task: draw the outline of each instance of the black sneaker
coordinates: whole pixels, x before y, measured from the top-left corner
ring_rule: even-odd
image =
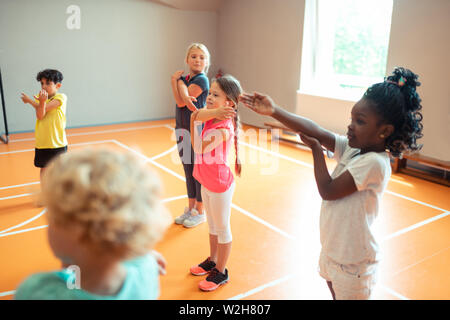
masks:
[[[216,289],[221,285],[227,283],[229,280],[228,274],[228,270],[226,268],[224,274],[219,271],[218,269],[214,268],[210,271],[210,272],[206,279],[201,281],[199,284],[199,288],[204,291],[212,291]]]
[[[198,265],[194,266],[193,265],[190,269],[190,272],[194,275],[199,276],[204,275],[210,272],[216,265],[216,263],[209,259],[211,258],[209,256],[207,259]]]

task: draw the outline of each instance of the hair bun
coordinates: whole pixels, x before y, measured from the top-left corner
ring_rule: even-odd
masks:
[[[386,81],[396,83],[400,88],[405,97],[405,107],[407,111],[415,112],[421,109],[421,105],[420,104],[421,100],[419,96],[416,91],[416,88],[422,84],[417,80],[419,76],[408,69],[401,67],[396,67],[390,76],[386,77]]]

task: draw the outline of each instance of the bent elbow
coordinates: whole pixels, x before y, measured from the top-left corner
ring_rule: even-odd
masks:
[[[330,198],[328,194],[321,192],[319,192],[320,195],[322,199],[327,201],[334,200]]]
[[[319,188],[319,193],[322,199],[328,201],[332,201],[337,199],[337,198],[333,193],[328,191],[329,190],[320,190]]]

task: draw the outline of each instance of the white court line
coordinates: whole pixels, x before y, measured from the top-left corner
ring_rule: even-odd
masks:
[[[415,262],[399,270],[392,275],[392,277],[394,277],[403,272],[421,263],[434,257],[449,249],[450,249],[450,245],[449,247],[442,249],[429,256],[427,256],[418,261]]]
[[[278,153],[273,151],[270,151],[264,148],[255,146],[252,145],[244,142],[239,142],[239,144],[264,152],[289,161],[298,164],[305,166],[309,168],[313,168],[313,165],[292,158]],[[407,200],[438,210],[445,212],[447,210],[415,199],[406,196],[387,190],[384,192]],[[398,182],[396,181],[394,180],[394,182]]]
[[[32,193],[25,193],[27,194],[22,194],[10,196],[5,197],[1,198],[0,197],[0,201],[3,200],[13,199],[16,198],[30,196],[34,194]]]
[[[0,190],[3,190],[15,188],[32,185],[39,184],[41,183],[38,180],[37,182],[33,182],[22,184],[10,186],[0,187]],[[164,156],[170,153],[177,148],[177,145],[174,145],[173,147],[166,151],[162,153],[151,158],[149,159],[151,160],[155,160]],[[31,150],[26,150],[29,151]],[[1,198],[0,200],[2,200]]]
[[[385,237],[382,241],[386,241],[403,234],[415,229],[416,229],[432,222],[450,215],[450,211],[448,211],[441,214],[428,219],[415,224],[397,231]]]
[[[151,158],[149,159],[153,161],[173,152],[177,147],[176,143],[175,145],[166,151],[162,153]]]
[[[230,206],[243,214],[260,223],[272,230],[292,240],[296,240],[297,238],[278,228],[272,225],[264,220],[260,218],[241,208],[234,204]]]
[[[66,135],[68,136],[80,136],[85,135],[100,134],[118,132],[147,129],[154,128],[164,127],[168,127],[168,125],[148,125],[150,126],[145,126],[128,128],[112,129],[106,130],[94,131],[78,133],[72,133]],[[9,142],[16,142],[31,141],[35,140],[34,136],[33,138],[13,139],[9,139]],[[74,128],[72,129],[76,129],[78,128]],[[172,129],[171,127],[168,128]]]
[[[165,199],[162,200],[162,203],[164,203],[176,200],[187,198],[187,195],[181,195],[183,196],[178,196]]]
[[[385,190],[385,194],[386,193],[405,199],[422,205],[427,206],[434,209],[445,212],[449,210],[447,210],[424,202],[405,196],[388,190]]]
[[[279,158],[290,161],[291,162],[310,168],[313,168],[314,166],[308,163],[294,159],[290,157],[280,154],[280,153],[269,150],[266,149],[261,147],[252,145],[245,142],[239,142],[239,144],[249,147],[256,150],[264,152]]]
[[[78,146],[94,144],[108,143],[112,143],[114,141],[112,140],[101,140],[99,141],[87,142],[70,144],[69,147],[74,146]],[[5,152],[1,152],[0,155],[17,153],[34,151],[36,149],[26,149],[22,150],[18,150]]]
[[[291,275],[286,276],[268,283],[243,293],[227,299],[228,300],[239,300],[247,297],[262,291],[266,289],[267,288],[275,286],[284,282],[291,279],[291,278],[295,276],[295,274],[291,274]],[[381,284],[379,284],[380,288],[381,288],[401,300],[410,300],[410,299],[385,286]],[[17,290],[14,290],[10,291],[0,292],[0,297],[8,296],[10,295],[14,295],[16,291]]]
[[[444,212],[444,213],[418,223],[406,228],[400,230],[386,237],[381,241],[385,241],[392,238],[405,233],[432,222],[445,217],[445,216],[449,215],[449,211],[433,205],[411,198],[385,189],[385,193],[387,193],[401,198],[407,200],[429,207]],[[270,151],[260,147],[256,147],[248,143],[240,142],[240,144],[253,148],[260,151],[268,153],[286,160],[302,165],[306,166],[310,168],[314,167],[310,165],[301,161],[296,160],[287,156],[282,155],[275,153],[277,152]]]
[[[34,149],[22,149],[24,150],[19,150],[4,152],[0,152],[0,155],[10,154],[17,153],[28,152],[36,150]]]
[[[392,295],[400,299],[401,300],[409,300],[411,299],[407,298],[404,296],[389,288],[385,286],[380,284],[380,287]]]
[[[294,239],[296,238],[292,236],[278,228],[265,221],[237,206],[233,204],[231,206],[240,212],[246,215],[252,219],[266,226],[280,234],[290,239]],[[175,176],[181,180],[186,182],[185,178],[176,173],[162,165],[161,165],[142,154],[140,152],[133,149],[115,140],[114,140],[118,145],[136,154],[144,159],[149,162],[165,171]]]
[[[42,212],[26,221],[23,222],[15,226],[9,228],[2,231],[0,231],[0,237],[4,237],[21,233],[41,229],[46,227],[49,225],[43,225],[36,227],[21,230],[12,232],[5,232],[15,229],[31,222],[37,219],[41,216],[46,212],[45,208]],[[169,198],[163,199],[162,202],[164,203],[180,199],[186,198],[187,196],[188,195],[184,195],[180,196],[177,196]]]
[[[15,231],[6,233],[2,233],[0,234],[0,238],[8,236],[22,233],[37,230],[42,229],[48,227],[48,225],[43,225],[39,226],[31,228]]]
[[[241,294],[237,295],[227,299],[228,300],[239,300],[255,294],[264,290],[270,287],[276,286],[282,283],[287,281],[296,276],[296,274],[291,274],[275,280],[265,284],[257,287]],[[385,286],[380,283],[378,286],[392,295],[400,299],[401,300],[410,300],[410,299],[389,288]]]
[[[115,140],[112,141],[115,143],[119,146],[135,154],[143,159],[148,162],[149,162],[154,165],[174,176],[181,180],[186,181],[185,178],[173,171],[169,169],[164,166],[159,164],[141,153],[140,152],[129,147],[122,143]]]
[[[26,186],[38,184],[40,184],[40,183],[38,180],[37,182],[33,182],[22,184],[10,186],[0,187],[0,190],[4,190],[8,189],[21,187]]]
[[[0,234],[4,233],[11,230],[18,228],[27,224],[37,219],[43,215],[46,211],[46,209],[45,209],[40,212],[40,213],[33,217],[25,221],[14,226],[8,228],[4,230],[0,231]]]
[[[14,290],[11,291],[1,292],[0,293],[0,297],[11,295],[14,295],[16,291]]]
[[[295,274],[291,274],[270,282],[255,288],[246,292],[237,295],[226,300],[239,300],[264,290],[270,287],[275,286],[288,280],[289,280],[295,276]]]

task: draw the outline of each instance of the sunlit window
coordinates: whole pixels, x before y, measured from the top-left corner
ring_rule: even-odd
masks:
[[[304,27],[300,91],[304,93],[346,99],[357,100],[368,86],[374,83],[382,81],[385,75],[393,4],[393,0],[306,0]]]

